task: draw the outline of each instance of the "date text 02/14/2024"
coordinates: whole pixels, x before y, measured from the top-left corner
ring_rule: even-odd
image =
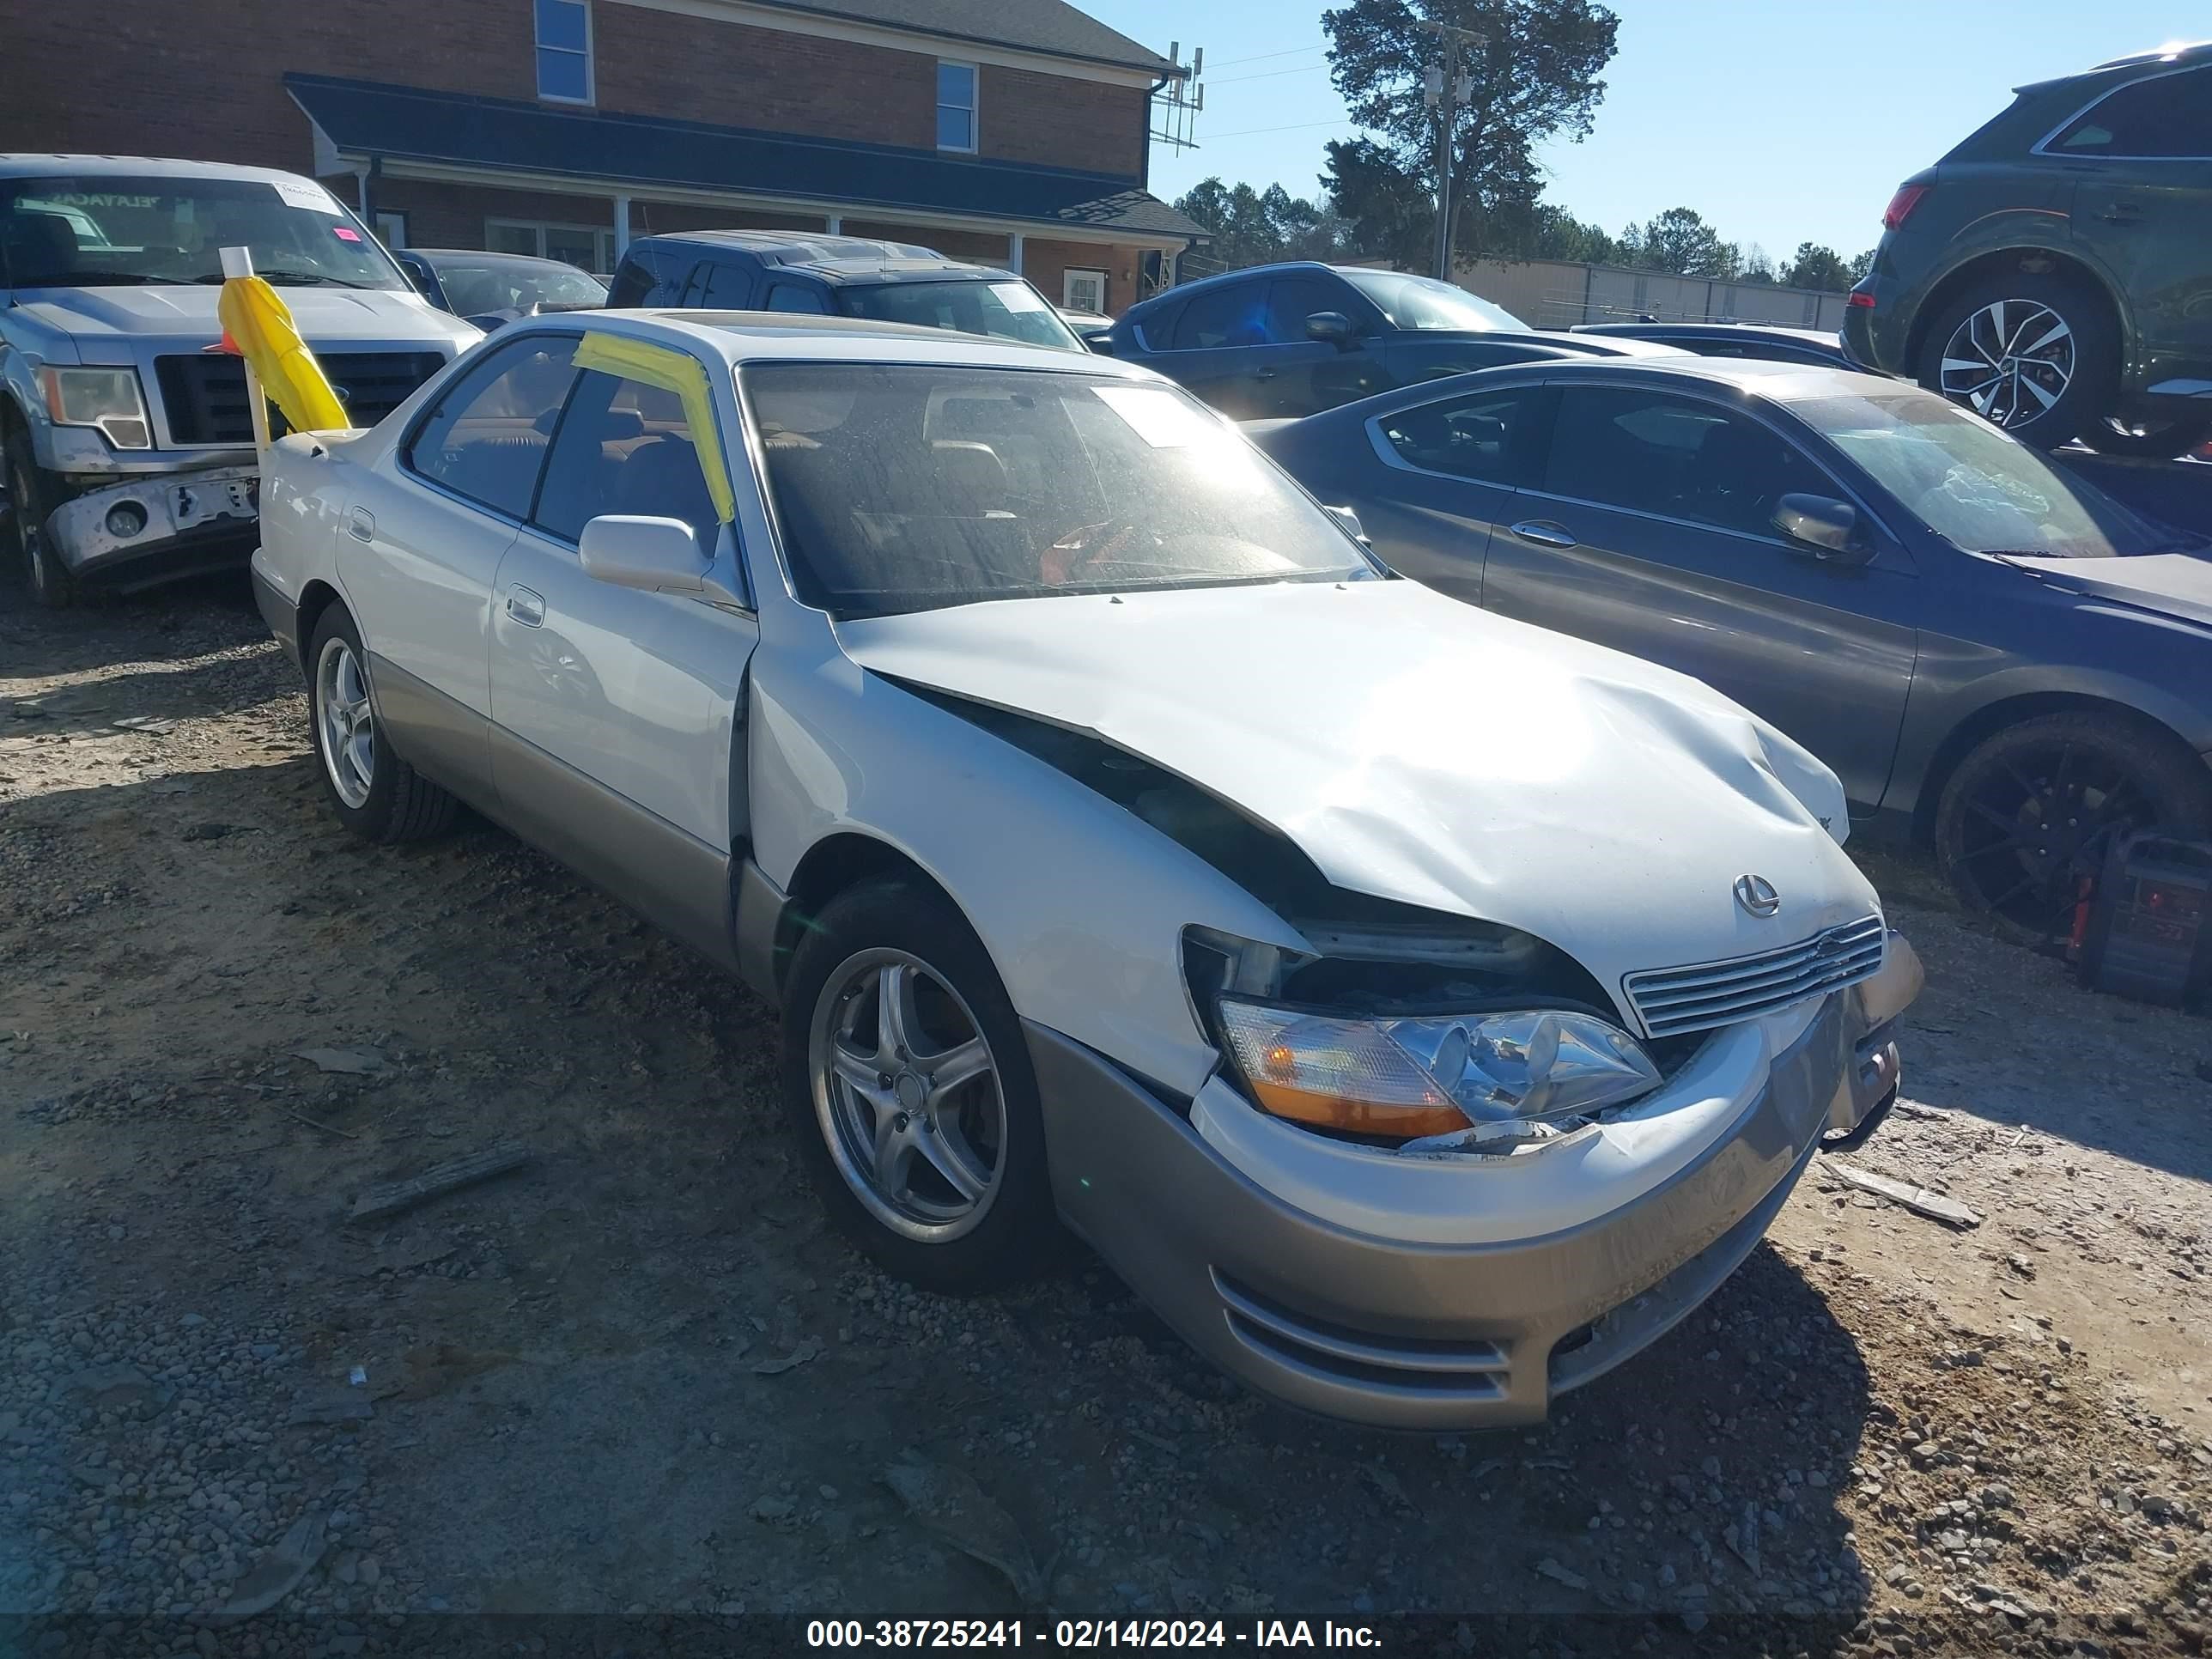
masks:
[[[907,1620],[810,1620],[805,1631],[810,1648],[912,1649],[1037,1648],[1067,1650],[1118,1648],[1301,1648],[1376,1649],[1380,1638],[1370,1626],[1300,1620],[1260,1620],[1246,1626],[1218,1620],[1059,1620],[1048,1626],[1016,1620],[934,1619]]]

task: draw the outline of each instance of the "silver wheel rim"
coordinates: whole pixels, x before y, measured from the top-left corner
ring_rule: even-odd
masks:
[[[330,780],[342,803],[356,811],[366,804],[374,781],[375,757],[374,713],[366,672],[349,643],[340,636],[326,641],[318,659],[315,684],[315,721],[319,746]]]
[[[2015,299],[1996,301],[1969,313],[1950,336],[1939,365],[1940,389],[1946,397],[1966,404],[2002,428],[2011,428],[2039,418],[2064,396],[2075,371],[2075,341],[2069,325],[2055,310],[2038,301]]]
[[[830,974],[817,1000],[811,1027],[809,1063],[817,1121],[839,1172],[872,1217],[899,1237],[929,1243],[945,1243],[973,1231],[988,1213],[1003,1183],[1007,1117],[994,1059],[972,1011],[951,984],[917,957],[889,947],[856,952]]]

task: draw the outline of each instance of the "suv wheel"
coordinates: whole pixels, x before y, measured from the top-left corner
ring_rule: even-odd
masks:
[[[76,582],[46,544],[44,526],[52,507],[44,471],[36,465],[27,436],[19,432],[9,436],[3,451],[9,500],[6,536],[0,538],[0,547],[37,604],[49,609],[64,608],[76,599]]]
[[[2098,453],[2108,455],[2164,459],[2185,457],[2212,436],[2212,416],[2199,419],[2134,422],[2115,417],[2092,422],[2078,434],[2081,442]]]
[[[2021,440],[2045,448],[2057,447],[2103,419],[2115,403],[2119,380],[2118,329],[2103,300],[2077,282],[2049,275],[2000,272],[1978,279],[1939,313],[1923,343],[1917,378],[1921,385],[1971,409]]]
[[[2087,711],[2038,716],[1993,733],[1966,755],[1945,785],[1936,815],[1937,863],[1967,909],[1989,915],[2008,938],[2039,948],[2069,938],[2086,882],[2099,876],[2112,842],[2128,830],[2156,826],[2181,833],[2199,833],[2212,824],[2212,770],[2180,743],[2144,723]]]

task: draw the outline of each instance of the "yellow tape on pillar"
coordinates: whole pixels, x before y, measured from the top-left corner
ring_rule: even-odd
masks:
[[[298,334],[288,307],[268,283],[258,277],[235,277],[223,283],[217,311],[226,337],[252,365],[265,394],[274,400],[294,431],[349,429],[350,420],[313,355]]]
[[[681,398],[696,453],[720,522],[734,522],[735,498],[720,439],[707,370],[698,360],[682,351],[647,342],[594,331],[586,333],[573,360],[574,367],[626,378],[674,393]]]

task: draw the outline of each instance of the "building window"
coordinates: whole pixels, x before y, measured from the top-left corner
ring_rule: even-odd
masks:
[[[1063,305],[1066,310],[1104,315],[1106,310],[1107,271],[1101,269],[1068,268],[1063,273]]]
[[[970,64],[941,61],[938,64],[937,117],[939,149],[972,153],[977,149],[977,67]]]
[[[376,234],[388,250],[408,246],[407,214],[404,211],[380,210],[374,214]]]
[[[607,274],[614,269],[614,232],[610,227],[504,219],[487,219],[483,245],[486,251],[550,258],[568,263],[592,274]]]
[[[593,101],[591,25],[588,0],[533,0],[538,88],[540,98],[560,101],[588,104]]]

